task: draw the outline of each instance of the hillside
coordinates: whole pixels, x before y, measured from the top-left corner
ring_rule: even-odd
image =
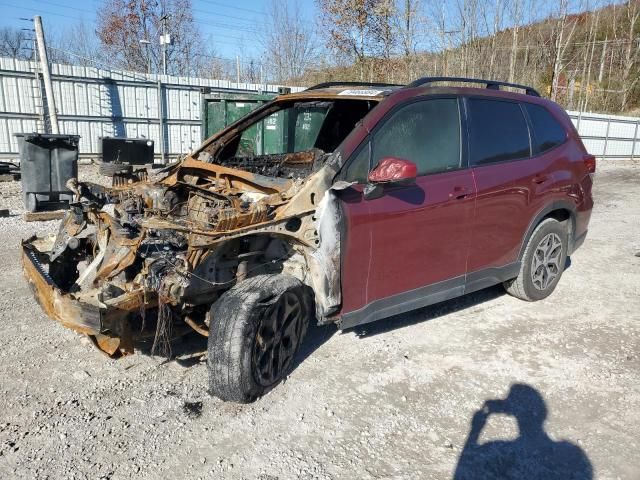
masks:
[[[561,17],[550,17],[532,24],[502,30],[490,35],[466,38],[453,48],[436,49],[435,53],[422,53],[385,58],[369,56],[358,62],[342,67],[319,67],[307,72],[303,78],[294,79],[295,83],[308,84],[332,80],[356,80],[394,82],[403,83],[422,76],[461,76],[479,78],[488,78],[532,85],[545,95],[555,99],[566,108],[606,112],[631,112],[640,108],[640,0],[632,0],[624,4],[612,5],[592,11]]]

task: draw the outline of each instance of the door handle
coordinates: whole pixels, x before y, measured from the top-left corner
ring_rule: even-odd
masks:
[[[545,174],[541,174],[533,177],[533,182],[537,184],[541,184],[545,182],[549,179],[549,176]]]
[[[455,198],[456,200],[463,199],[470,195],[470,192],[468,188],[463,186],[457,186],[452,190],[454,191],[449,194],[449,198]]]

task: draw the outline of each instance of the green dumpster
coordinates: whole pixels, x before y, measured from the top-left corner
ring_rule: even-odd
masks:
[[[276,154],[306,150],[313,147],[327,114],[327,105],[316,102],[311,102],[273,113],[258,123],[243,132],[240,141],[239,152],[241,156]],[[217,93],[203,95],[203,125],[202,130],[205,139],[244,116],[273,98],[273,95]]]
[[[213,93],[203,94],[202,107],[202,130],[203,140],[218,132],[230,124],[243,117],[258,107],[274,98],[276,95],[262,94],[237,93],[213,92]]]

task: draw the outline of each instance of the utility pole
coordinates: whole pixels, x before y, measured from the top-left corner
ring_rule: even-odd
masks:
[[[169,34],[168,36],[167,31],[167,22],[169,17],[166,13],[161,17],[162,27],[162,35],[160,40],[162,49],[163,70],[163,74],[167,76],[167,46],[170,42]]]
[[[47,103],[47,107],[50,121],[51,133],[55,134],[59,134],[58,122],[54,96],[47,52],[41,17],[39,16],[34,16],[34,21],[36,37],[42,72],[45,89]]]
[[[411,26],[411,13],[412,15],[411,6],[411,0],[406,0],[405,5],[405,37],[404,42],[406,74],[406,81],[409,82],[411,78],[411,70],[410,59],[412,43]]]
[[[240,81],[240,62],[239,55],[237,55],[236,58],[236,66],[237,82],[239,85]]]
[[[148,39],[144,38],[139,41],[141,45],[144,45],[146,50],[147,64],[147,73],[150,74],[151,72],[151,65],[150,46],[151,42]]]

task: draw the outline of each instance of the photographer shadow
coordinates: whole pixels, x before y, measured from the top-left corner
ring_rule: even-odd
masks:
[[[526,384],[513,384],[507,398],[486,401],[483,407],[474,414],[471,424],[471,429],[458,462],[453,480],[498,479],[558,480],[589,480],[593,478],[593,469],[587,456],[581,448],[568,441],[553,441],[544,430],[544,424],[547,414],[547,408],[544,400],[538,391]],[[484,443],[478,443],[482,431],[491,412],[510,415],[516,418],[520,434],[517,439],[508,441],[492,441]]]

